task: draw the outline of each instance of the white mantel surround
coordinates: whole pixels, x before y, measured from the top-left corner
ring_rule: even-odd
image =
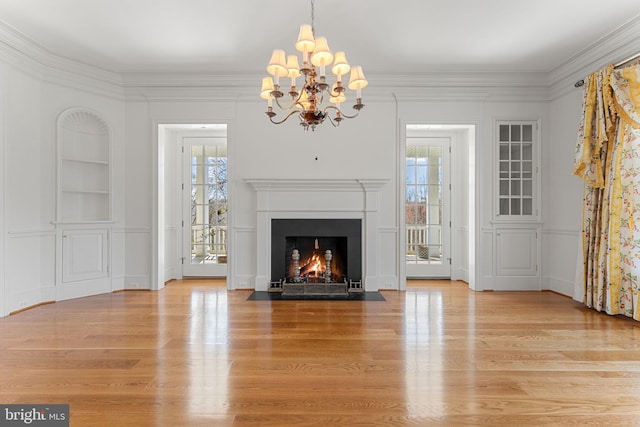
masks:
[[[271,277],[271,219],[337,219],[346,218],[362,220],[362,275],[366,291],[377,291],[380,287],[380,274],[378,267],[380,233],[379,226],[379,189],[389,181],[384,179],[264,179],[257,178],[244,180],[255,189],[257,196],[257,213],[256,234],[257,258],[255,290],[266,291]]]

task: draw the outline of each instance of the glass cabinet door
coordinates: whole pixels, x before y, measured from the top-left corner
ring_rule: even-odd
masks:
[[[530,217],[537,216],[537,210],[534,197],[535,177],[536,166],[534,165],[537,140],[537,124],[533,122],[497,122],[497,136],[499,146],[498,153],[498,205],[497,212],[500,217]]]

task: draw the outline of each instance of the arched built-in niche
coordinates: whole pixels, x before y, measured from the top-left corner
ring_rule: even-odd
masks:
[[[57,222],[68,223],[80,223],[102,221],[108,221],[112,220],[111,193],[111,137],[109,127],[98,114],[90,110],[82,108],[73,108],[63,112],[59,117],[57,125],[58,147],[58,166],[57,181],[58,185],[57,210]]]
[[[112,291],[110,266],[111,251],[110,246],[112,221],[111,146],[111,132],[109,127],[99,114],[86,108],[79,107],[66,110],[60,114],[57,123],[57,191],[56,207],[57,249],[56,299],[61,300],[108,292]]]

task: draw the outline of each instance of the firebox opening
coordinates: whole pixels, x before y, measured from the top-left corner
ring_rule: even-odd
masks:
[[[327,250],[331,251],[331,282],[362,281],[362,219],[356,219],[346,218],[344,219],[271,219],[271,281],[288,281],[293,276],[290,271],[292,267],[292,254],[294,249],[298,250],[300,255],[299,264],[302,264],[317,251],[323,262]],[[316,251],[316,239],[318,248]]]
[[[285,270],[287,273],[286,278],[288,283],[303,282],[311,283],[318,282],[344,282],[348,276],[347,268],[344,260],[347,249],[347,237],[323,237],[301,236],[287,236],[285,254],[286,266]]]

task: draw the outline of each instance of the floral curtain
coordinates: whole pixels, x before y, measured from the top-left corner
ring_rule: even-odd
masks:
[[[640,320],[639,296],[640,288],[640,202],[640,64],[620,69],[609,66],[587,78],[583,87],[583,113],[579,129],[573,173],[584,179],[583,217],[582,222],[582,271],[576,282],[576,293],[588,307],[611,314],[620,314]]]

